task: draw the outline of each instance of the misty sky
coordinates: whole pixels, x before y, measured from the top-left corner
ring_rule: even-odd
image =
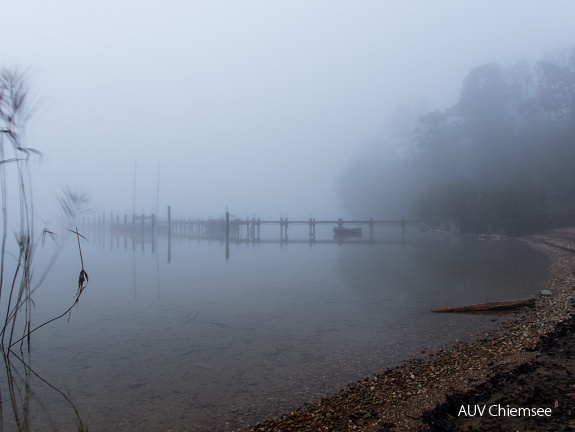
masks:
[[[343,216],[335,183],[350,157],[383,138],[386,125],[398,104],[424,100],[429,108],[444,108],[455,103],[462,80],[473,66],[491,62],[509,63],[523,56],[535,61],[548,52],[575,44],[575,2],[569,1],[293,1],[188,1],[102,0],[94,2],[32,0],[3,2],[0,30],[0,66],[28,68],[34,94],[44,101],[28,127],[28,145],[46,154],[37,170],[37,201],[46,212],[62,185],[87,190],[100,210],[132,212],[134,161],[138,163],[136,212],[149,211],[156,206],[157,169],[160,160],[160,216],[170,204],[177,215],[221,216],[228,205],[232,213],[242,216],[255,214],[267,219],[287,213],[291,219],[306,218],[311,211],[317,219]]]

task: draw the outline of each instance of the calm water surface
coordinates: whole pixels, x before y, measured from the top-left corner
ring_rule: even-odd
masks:
[[[536,294],[542,287],[548,262],[542,255],[517,241],[442,240],[407,238],[404,244],[392,233],[387,244],[321,244],[289,243],[232,244],[227,262],[223,243],[172,238],[168,263],[168,239],[158,237],[152,254],[151,244],[109,237],[83,244],[84,262],[91,281],[69,323],[64,319],[33,333],[32,366],[39,375],[70,396],[90,431],[132,431],[237,430],[343,388],[346,384],[418,354],[423,347],[436,348],[455,339],[467,339],[498,324],[500,316],[441,314],[429,313],[435,307],[520,298]],[[72,304],[81,263],[72,241],[35,297],[35,322],[40,323]],[[74,415],[61,396],[38,380],[32,378],[31,424],[38,430],[74,430]],[[8,406],[4,382],[4,407]],[[4,408],[5,421],[11,414]]]

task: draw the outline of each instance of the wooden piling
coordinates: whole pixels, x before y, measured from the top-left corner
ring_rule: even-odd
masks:
[[[134,212],[132,215],[132,249],[135,250],[135,231],[136,227],[135,223],[136,217]]]
[[[226,260],[230,259],[229,258],[229,217],[230,215],[228,210],[226,210],[225,230],[226,246]]]
[[[315,242],[315,218],[312,218],[311,215],[310,215],[308,223],[309,225],[309,232],[308,234],[310,243],[313,242]]]

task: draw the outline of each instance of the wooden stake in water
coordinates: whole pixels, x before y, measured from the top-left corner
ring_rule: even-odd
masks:
[[[230,259],[229,258],[229,212],[226,208],[226,223],[225,227],[226,247],[226,260]]]

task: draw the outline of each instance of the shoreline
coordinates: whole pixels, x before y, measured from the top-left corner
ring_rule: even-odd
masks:
[[[513,312],[500,328],[487,333],[485,337],[472,342],[454,342],[423,357],[411,358],[398,366],[369,376],[330,396],[308,404],[274,419],[268,419],[248,429],[253,432],[290,431],[363,431],[367,432],[428,430],[438,414],[436,408],[444,407],[447,401],[472,392],[497,377],[535,361],[542,351],[543,341],[560,323],[569,319],[575,310],[572,305],[575,268],[575,228],[563,228],[544,232],[517,239],[544,253],[552,260],[545,285],[552,295],[539,297],[534,307]]]

